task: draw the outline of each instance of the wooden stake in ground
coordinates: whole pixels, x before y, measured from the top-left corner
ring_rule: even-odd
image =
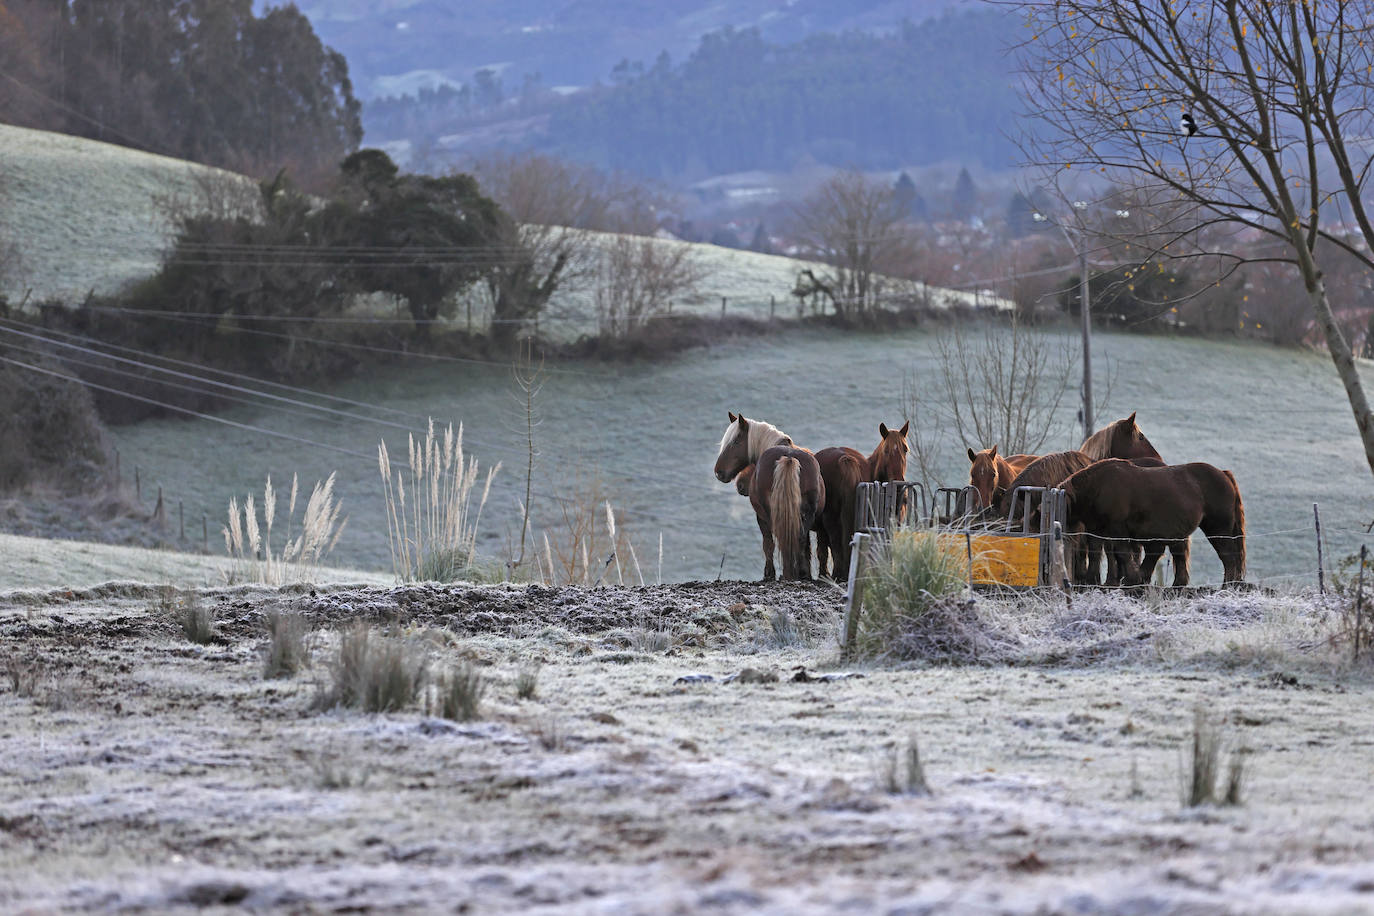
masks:
[[[1316,536],[1318,567],[1319,592],[1324,595],[1325,591],[1323,555],[1318,504],[1313,503],[1314,517],[1314,524]]]

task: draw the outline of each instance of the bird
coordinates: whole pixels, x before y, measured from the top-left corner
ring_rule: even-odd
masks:
[[[1186,111],[1181,115],[1180,124],[1181,131],[1184,137],[1191,137],[1197,134],[1198,130],[1197,125],[1190,111]]]

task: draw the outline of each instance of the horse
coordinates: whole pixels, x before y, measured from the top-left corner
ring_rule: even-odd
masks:
[[[1149,466],[1152,460],[1164,466],[1163,458],[1136,424],[1136,411],[1127,417],[1116,421],[1097,431],[1085,439],[1079,450],[1097,460],[1112,458],[1130,460],[1142,466]],[[1116,558],[1122,554],[1118,551],[1106,551],[1096,545],[1089,544],[1087,575],[1089,581],[1095,584],[1101,581],[1101,562],[1104,552],[1107,557],[1107,576],[1109,582],[1120,581],[1125,575],[1124,571],[1116,569]],[[1141,549],[1137,546],[1128,553],[1133,563],[1138,563]],[[1184,546],[1185,560],[1190,551],[1190,542]]]
[[[998,445],[976,452],[971,448],[966,449],[971,463],[969,483],[978,493],[980,510],[992,506],[997,490],[1008,490],[1016,475],[1039,456],[1020,454],[1004,457],[997,454]]]
[[[829,557],[829,575],[837,581],[841,575],[847,576],[850,563],[850,549],[855,527],[857,487],[859,483],[900,481],[905,479],[906,462],[909,451],[907,436],[909,420],[898,430],[889,429],[884,422],[879,424],[880,442],[867,458],[856,449],[845,447],[826,448],[816,453],[826,491],[826,505],[816,525],[819,575],[827,575],[827,553]]]
[[[1010,518],[1012,497],[1018,487],[1057,487],[1072,474],[1091,465],[1093,460],[1080,451],[1070,450],[1041,456],[1026,466],[1005,490],[996,491],[997,513],[1014,524],[1016,520]],[[1068,531],[1065,527],[1065,556],[1072,580],[1077,584],[1090,580],[1089,552],[1086,539]],[[1038,525],[1039,495],[1029,493],[1024,496],[1031,513],[1030,523],[1033,529]]]
[[[1161,459],[1160,455],[1136,424],[1136,411],[1127,417],[1118,420],[1095,432],[1084,441],[1078,450],[1095,460],[1111,458],[1126,459],[1146,458]]]
[[[1071,475],[1062,485],[1068,500],[1068,524],[1076,530],[1086,530],[1114,540],[1113,545],[1144,544],[1144,558],[1138,570],[1133,572],[1123,556],[1117,560],[1125,585],[1147,582],[1166,546],[1171,552],[1175,563],[1174,587],[1187,586],[1190,577],[1188,537],[1200,527],[1222,561],[1224,585],[1243,583],[1246,562],[1244,505],[1233,473],[1199,462],[1173,466],[1141,467],[1122,459],[1105,459]]]
[[[777,428],[763,421],[750,421],[729,411],[730,422],[722,438],[714,468],[715,477],[722,482],[731,482],[752,463],[754,469],[747,485],[762,537],[762,546],[765,558],[764,581],[776,579],[774,559],[775,537],[782,560],[784,579],[811,579],[811,555],[810,532],[825,503],[825,490],[817,461],[810,451],[795,446],[791,438]]]

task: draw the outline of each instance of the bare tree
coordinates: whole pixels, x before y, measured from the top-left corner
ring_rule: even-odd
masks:
[[[1025,144],[1033,160],[1060,176],[1085,172],[1136,188],[1175,206],[1172,218],[1159,221],[1140,265],[1149,270],[1154,259],[1203,253],[1229,259],[1233,269],[1245,261],[1283,261],[1295,267],[1354,414],[1370,467],[1374,471],[1374,418],[1348,342],[1327,291],[1325,242],[1374,269],[1374,230],[1362,192],[1372,162],[1370,139],[1374,131],[1374,5],[1284,0],[1208,0],[1187,4],[1156,3],[1151,0],[1021,0],[1012,4],[1025,13],[1032,37],[1022,47],[1026,94],[1040,121],[1036,137]],[[1198,229],[1223,226],[1269,241],[1268,251],[1200,251],[1184,243]]]
[[[827,288],[837,316],[843,320],[860,319],[876,305],[883,291],[883,271],[891,267],[904,232],[892,188],[886,184],[873,181],[855,170],[835,175],[794,209],[792,215],[797,238],[810,255],[831,265],[831,270],[815,282],[816,288]]]
[[[507,254],[488,282],[495,339],[513,340],[522,323],[537,317],[560,289],[577,287],[593,279],[597,267],[589,230],[651,234],[656,227],[654,214],[662,199],[644,186],[624,178],[538,154],[493,154],[469,164],[487,194],[499,203],[511,219],[499,241]]]
[[[665,312],[671,299],[693,293],[703,273],[688,244],[656,239],[617,236],[602,254],[601,267],[594,291],[599,328],[603,335],[623,336],[640,327],[651,318]]]

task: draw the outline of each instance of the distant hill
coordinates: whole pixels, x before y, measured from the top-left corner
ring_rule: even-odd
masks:
[[[413,93],[423,86],[467,82],[478,68],[494,68],[510,86],[519,86],[527,75],[538,74],[544,86],[585,85],[604,78],[620,60],[652,61],[662,50],[679,59],[695,48],[702,34],[725,27],[759,27],[767,39],[786,44],[816,33],[895,28],[903,19],[918,21],[960,4],[960,0],[502,0],[307,0],[299,5],[322,40],[346,55],[355,89],[361,98]]]
[[[515,84],[493,71],[483,71],[461,88],[422,89],[413,97],[372,99],[363,110],[369,143],[388,147],[417,168],[435,170],[487,150],[528,148],[680,185],[722,174],[752,170],[787,171],[810,164],[883,170],[952,161],[998,171],[1016,166],[1022,158],[1012,139],[1020,106],[1008,47],[1017,37],[1018,20],[1002,9],[952,10],[920,22],[905,21],[887,30],[811,34],[792,41],[771,39],[769,29],[730,27],[706,34],[684,59],[664,52],[648,60],[622,60],[596,86],[566,95],[533,83]]]

